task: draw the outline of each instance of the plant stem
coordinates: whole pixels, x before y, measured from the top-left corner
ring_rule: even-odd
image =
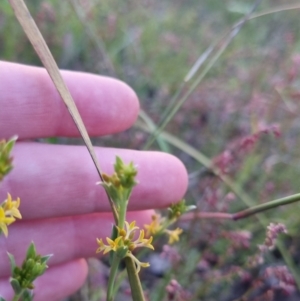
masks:
[[[108,283],[107,294],[107,301],[113,301],[114,290],[114,286],[115,280],[120,262],[120,259],[114,253],[114,255],[111,267],[110,272]]]
[[[290,204],[296,202],[300,200],[300,193],[292,195],[286,197],[275,200],[249,208],[245,210],[239,212],[232,215],[232,219],[234,220],[238,220],[258,213],[264,211],[284,205]]]
[[[179,217],[180,221],[188,221],[196,218],[199,219],[226,219],[233,220],[233,214],[220,212],[188,212],[190,213],[186,213]]]
[[[131,289],[132,299],[134,301],[145,301],[145,300],[141,284],[136,268],[135,264],[132,259],[133,258],[127,257],[125,257],[124,260],[125,262],[128,275],[128,277]]]
[[[127,208],[128,200],[124,200],[120,206],[119,213],[118,227],[122,229],[124,228],[124,225],[126,217]]]
[[[13,299],[11,300],[14,301],[18,301],[20,298],[23,292],[23,290],[18,294],[14,295]]]
[[[198,212],[194,213],[192,212],[185,214],[181,217],[180,216],[180,220],[184,221],[185,220],[189,220],[194,218],[205,219],[227,219],[234,220],[234,221],[248,217],[267,210],[275,208],[280,206],[287,205],[294,202],[300,201],[300,193],[292,195],[286,197],[271,201],[266,203],[251,207],[242,211],[240,211],[236,213],[230,214],[232,213],[216,212]]]

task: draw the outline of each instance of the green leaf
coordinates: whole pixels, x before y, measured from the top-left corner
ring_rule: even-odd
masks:
[[[14,278],[10,278],[10,283],[15,293],[16,294],[20,294],[22,292],[22,288],[18,280]]]
[[[48,254],[50,255],[46,255],[42,257],[41,258],[41,263],[43,264],[47,262],[53,255],[54,254]]]
[[[22,301],[32,301],[33,299],[33,295],[32,291],[28,290],[24,290],[24,292],[22,294]]]
[[[122,160],[119,156],[116,156],[116,161],[114,167],[115,171],[117,171],[122,168],[122,164],[123,166],[124,164]]]
[[[18,137],[19,136],[14,136],[6,143],[5,148],[6,149],[8,153],[10,153],[14,146],[16,141],[17,141]]]
[[[15,260],[13,255],[7,252],[9,258],[11,269],[11,270],[12,275],[16,266]]]
[[[37,257],[36,256],[36,250],[35,246],[33,242],[31,242],[30,246],[28,248],[26,255],[26,259],[33,258]]]

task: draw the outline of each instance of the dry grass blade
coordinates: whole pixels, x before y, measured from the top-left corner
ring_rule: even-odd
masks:
[[[91,156],[96,168],[100,178],[102,181],[102,176],[100,167],[96,156],[90,139],[74,101],[66,85],[63,80],[56,63],[51,53],[38,28],[30,14],[28,10],[26,5],[23,0],[9,0],[10,4],[14,11],[15,15],[22,27],[24,31],[49,74],[54,84],[62,98],[70,113],[80,133]],[[112,201],[108,195],[109,202],[112,208],[115,219],[117,220],[118,216],[114,205]]]

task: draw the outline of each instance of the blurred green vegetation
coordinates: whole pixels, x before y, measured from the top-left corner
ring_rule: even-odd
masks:
[[[247,21],[241,30],[167,126],[166,130],[203,154],[217,164],[225,165],[225,172],[256,204],[299,192],[300,165],[299,114],[300,85],[300,38],[299,9],[285,10]],[[141,1],[134,0],[120,1],[51,0],[45,1],[27,0],[29,8],[52,52],[60,68],[118,77],[133,87],[140,99],[142,109],[157,125],[160,120],[161,114],[183,82],[184,78],[199,56],[216,41],[252,8],[254,1],[185,0]],[[219,297],[230,293],[234,285],[234,277],[205,278],[196,263],[204,258],[212,271],[218,271],[220,275],[234,265],[244,266],[248,257],[257,252],[257,245],[264,241],[266,224],[258,222],[256,216],[239,222],[200,220],[183,225],[187,230],[178,249],[183,256],[183,263],[176,264],[166,276],[167,281],[174,277],[192,294],[192,300],[234,300]],[[169,149],[185,163],[190,174],[190,187],[187,197],[188,202],[196,204],[200,211],[238,211],[247,206],[238,195],[230,202],[227,197],[231,189],[210,173],[202,163],[193,159],[182,149],[170,145]],[[16,21],[7,1],[0,1],[0,59],[39,66],[39,60]],[[283,247],[295,262],[300,253],[298,231],[300,225],[298,215],[300,204],[297,203],[259,215],[265,217],[265,222],[284,222],[290,232]],[[95,144],[111,146],[142,149],[149,136],[137,126],[121,134],[93,139]],[[232,249],[232,253],[227,253],[233,241],[225,234],[238,230],[248,230],[253,234],[249,247]],[[291,5],[291,1],[278,0],[261,2],[255,13]],[[156,288],[153,292],[153,300],[162,300],[166,279],[155,282]],[[270,264],[284,262],[279,252],[267,259]],[[245,146],[245,140],[248,136],[251,145]],[[191,83],[184,85],[183,91],[187,90]],[[300,269],[294,265],[296,271],[300,276]],[[184,261],[193,263],[185,266]],[[67,144],[76,141],[69,139]],[[75,295],[73,300],[80,300]],[[159,146],[154,144],[152,150]]]

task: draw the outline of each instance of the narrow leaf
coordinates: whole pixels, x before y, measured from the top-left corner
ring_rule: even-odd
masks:
[[[42,257],[41,258],[41,263],[47,263],[47,261],[54,255],[52,254],[48,254],[50,255],[46,255]]]
[[[14,278],[10,278],[10,283],[15,293],[15,294],[19,295],[21,293],[22,289],[20,285],[18,280]]]
[[[9,139],[9,140],[6,144],[5,149],[6,149],[8,153],[10,153],[15,144],[16,141],[18,137],[17,136],[13,136],[13,137]]]
[[[22,301],[32,301],[33,299],[33,292],[27,289],[22,293]]]
[[[33,258],[37,257],[36,256],[36,250],[35,246],[33,242],[31,242],[29,247],[28,247],[26,255],[26,259]]]
[[[16,266],[15,260],[13,255],[7,252],[9,258],[11,269],[11,274],[13,274],[13,272]]]

